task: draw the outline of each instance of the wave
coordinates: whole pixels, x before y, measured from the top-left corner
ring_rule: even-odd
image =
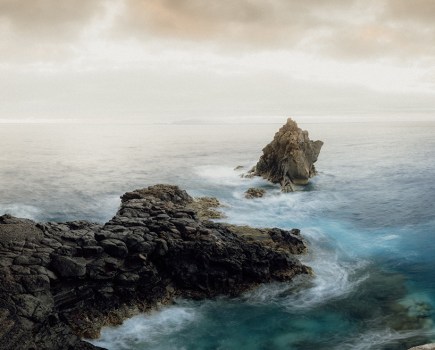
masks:
[[[346,229],[337,223],[327,224],[323,229],[310,227],[313,223],[317,224],[324,211],[329,211],[342,200],[337,193],[317,191],[298,191],[291,193],[281,193],[279,187],[259,178],[248,179],[239,177],[237,172],[228,167],[209,166],[200,168],[199,174],[212,183],[218,182],[230,185],[232,188],[226,188],[227,194],[218,193],[219,198],[224,194],[227,207],[223,208],[228,221],[234,224],[245,224],[256,227],[279,227],[284,228],[300,227],[304,238],[308,241],[310,254],[300,257],[303,263],[313,268],[314,278],[296,278],[294,282],[264,285],[248,293],[244,297],[251,303],[277,303],[289,309],[307,309],[319,304],[325,303],[329,300],[344,296],[353,290],[368,277],[361,274],[362,268],[368,264],[365,260],[355,256],[349,258],[345,253],[346,248],[336,244],[333,240],[335,235],[344,236],[349,233]],[[250,200],[244,199],[244,191],[249,187],[258,187],[267,188],[268,192],[264,198]],[[323,218],[322,224],[326,223]]]
[[[241,177],[239,172],[235,171],[233,168],[225,166],[200,166],[194,169],[195,174],[202,178],[207,182],[215,185],[219,185],[230,186],[232,187],[241,185],[247,180]]]
[[[348,349],[357,350],[368,350],[385,349],[387,345],[392,345],[416,337],[424,337],[428,338],[434,335],[433,331],[428,331],[422,332],[421,330],[409,331],[396,331],[389,329],[382,329],[384,330],[369,331],[359,334],[344,341],[332,349],[337,350],[344,350]],[[410,346],[403,347],[403,345],[399,348],[409,348]]]
[[[97,340],[92,340],[84,339],[94,345],[113,350],[121,350],[149,348],[151,345],[154,350],[172,350],[181,350],[185,349],[174,344],[169,349],[167,344],[160,346],[159,343],[161,339],[182,330],[198,318],[198,313],[193,307],[175,306],[171,306],[149,314],[138,315],[125,321],[121,326],[115,327],[104,327],[101,333],[101,337]]]
[[[292,311],[309,309],[329,301],[335,298],[341,298],[353,291],[364,281],[368,278],[368,274],[363,272],[368,263],[366,260],[348,260],[343,258],[335,249],[326,247],[328,243],[327,237],[318,230],[304,230],[304,236],[309,238],[311,249],[309,254],[301,258],[302,263],[312,267],[314,272],[314,277],[298,277],[293,282],[264,285],[255,290],[248,293],[244,296],[251,302],[258,303],[277,303]]]
[[[38,208],[34,206],[22,204],[11,204],[13,205],[0,206],[0,215],[7,214],[8,214],[12,215],[16,217],[25,218],[33,220],[38,220],[41,216],[41,210]]]

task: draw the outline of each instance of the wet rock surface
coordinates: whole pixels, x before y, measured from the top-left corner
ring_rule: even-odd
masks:
[[[245,198],[250,199],[263,197],[266,193],[266,192],[264,189],[260,188],[256,188],[252,187],[245,191]]]
[[[274,183],[279,183],[284,192],[288,192],[293,191],[293,185],[306,185],[309,179],[316,174],[316,170],[314,166],[323,145],[323,141],[313,141],[309,139],[308,132],[303,130],[298,127],[296,122],[288,117],[287,123],[281,127],[275,135],[273,140],[263,149],[263,153],[255,167],[251,170],[251,174],[260,176]]]
[[[187,193],[175,186],[158,185],[124,194],[119,211],[110,221],[103,225],[80,221],[61,223],[38,223],[5,215],[0,218],[0,325],[0,349],[97,349],[92,345],[83,341],[81,337],[96,338],[102,326],[119,324],[126,318],[134,314],[171,301],[173,297],[206,298],[222,295],[234,296],[260,283],[272,281],[287,281],[297,275],[311,273],[310,269],[299,262],[293,255],[307,250],[297,230],[263,229],[246,228],[201,220],[192,206],[193,200]]]

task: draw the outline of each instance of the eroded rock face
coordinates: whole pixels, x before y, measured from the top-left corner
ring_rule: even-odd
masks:
[[[163,302],[170,302],[174,296],[202,298],[224,295],[237,295],[261,282],[291,280],[295,275],[311,273],[310,269],[299,262],[292,254],[303,252],[306,248],[297,230],[259,229],[249,228],[249,235],[239,234],[236,227],[200,219],[190,204],[194,201],[187,193],[175,186],[158,185],[124,194],[119,212],[107,223],[102,225],[81,221],[62,223],[38,223],[5,215],[0,218],[0,325],[0,349],[6,349],[82,349],[96,349],[91,344],[81,341],[80,337],[97,337],[102,326],[110,324],[119,324],[125,318]]]
[[[288,192],[293,190],[293,184],[298,185],[306,185],[309,179],[317,173],[314,164],[317,160],[319,154],[323,143],[322,141],[312,141],[309,139],[308,132],[302,130],[297,126],[296,122],[289,118],[286,123],[275,135],[273,141],[266,146],[263,150],[263,154],[254,168],[252,172],[256,175],[260,176],[274,183],[279,183],[284,191]]]

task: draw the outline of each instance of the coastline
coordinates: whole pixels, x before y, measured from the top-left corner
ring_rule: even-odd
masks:
[[[0,218],[0,246],[2,251],[0,283],[0,317],[4,326],[0,334],[0,344],[3,349],[29,348],[56,349],[60,343],[71,349],[97,349],[79,338],[97,338],[102,326],[120,324],[126,318],[170,302],[176,297],[199,299],[215,297],[219,295],[237,296],[261,283],[276,281],[288,281],[300,274],[311,275],[311,269],[301,264],[293,255],[305,252],[306,248],[298,230],[264,229],[246,228],[209,221],[198,208],[192,208],[193,199],[184,191],[175,186],[158,185],[124,194],[118,212],[110,221],[103,225],[80,221],[61,223],[38,223],[5,215]],[[214,201],[206,200],[206,208],[208,204],[217,205]]]

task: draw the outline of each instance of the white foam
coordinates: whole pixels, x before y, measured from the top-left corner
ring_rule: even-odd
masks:
[[[369,331],[355,335],[342,343],[337,345],[334,349],[339,350],[345,350],[349,349],[356,350],[369,350],[382,349],[386,345],[402,340],[418,336],[430,336],[434,334],[428,331],[424,332],[416,330],[414,331],[396,331],[389,329],[385,329],[383,330],[373,331]]]
[[[206,181],[213,184],[217,185],[232,186],[237,186],[242,184],[245,179],[241,177],[239,172],[235,171],[233,168],[225,166],[214,166],[200,166],[195,169],[195,173]]]
[[[275,186],[263,185],[261,186],[248,186],[242,189],[238,188],[234,191],[225,199],[229,206],[224,210],[229,222],[236,224],[241,224],[260,227],[276,227],[291,226],[298,227],[305,226],[308,222],[312,222],[314,218],[319,216],[323,211],[333,207],[337,201],[336,197],[332,194],[319,193],[315,192],[305,192],[283,193]],[[257,199],[244,199],[244,191],[249,187],[261,187],[267,189],[265,197]]]
[[[400,236],[395,234],[387,234],[389,235],[382,236],[381,235],[380,240],[387,241],[394,240],[400,238]]]
[[[9,205],[2,207],[0,207],[0,215],[7,214],[13,215],[13,216],[21,218],[26,218],[34,220],[37,220],[41,213],[41,210],[34,206],[22,204],[11,204],[13,205]]]
[[[252,302],[278,303],[292,311],[311,308],[327,302],[335,298],[341,298],[357,288],[361,283],[369,277],[365,274],[361,274],[361,270],[367,265],[367,262],[362,260],[356,261],[348,261],[344,259],[333,249],[327,247],[327,241],[325,236],[319,231],[312,229],[304,230],[304,236],[308,237],[311,243],[310,254],[302,257],[301,262],[313,268],[314,273],[314,277],[300,277],[289,283],[265,285],[245,295]]]
[[[215,188],[217,192],[211,194],[224,201],[228,206],[224,211],[227,217],[226,220],[234,224],[245,224],[253,226],[281,226],[283,218],[290,222],[294,222],[298,226],[303,222],[308,220],[312,221],[313,217],[318,217],[324,210],[330,210],[346,199],[340,198],[338,192],[308,191],[299,191],[288,193],[281,193],[279,185],[274,185],[260,177],[244,178],[240,176],[240,171],[235,171],[233,167],[223,166],[207,165],[209,166],[200,166],[195,168],[195,173],[207,183],[211,185],[210,188]],[[266,195],[262,198],[246,200],[245,195],[245,191],[251,187],[256,187],[266,189]],[[313,186],[318,186],[315,178],[311,181]],[[249,166],[244,168],[244,172],[251,168]]]
[[[197,311],[192,307],[170,306],[162,310],[151,313],[136,316],[127,320],[120,327],[107,327],[102,329],[101,336],[98,340],[86,340],[95,345],[106,348],[110,350],[124,350],[136,348],[146,348],[151,347],[156,350],[162,349],[159,344],[159,339],[175,332],[179,332],[186,327],[192,322],[198,318]],[[172,349],[182,350],[182,348],[174,346]],[[167,345],[164,349],[168,349]]]

